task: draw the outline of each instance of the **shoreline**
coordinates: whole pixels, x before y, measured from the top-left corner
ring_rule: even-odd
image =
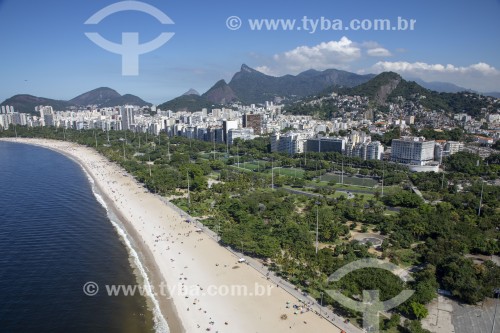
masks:
[[[157,195],[150,193],[128,173],[115,163],[109,161],[93,149],[70,142],[41,139],[11,138],[2,141],[28,144],[53,150],[75,161],[92,179],[96,188],[108,207],[121,223],[147,273],[153,288],[166,284],[168,291],[156,298],[163,316],[167,321],[171,333],[215,330],[219,332],[268,332],[271,326],[273,332],[294,332],[317,331],[340,332],[337,327],[310,311],[296,313],[285,304],[298,304],[297,300],[282,289],[269,284],[265,277],[247,265],[238,264],[235,256],[205,234],[196,232],[196,227],[184,221],[180,213],[167,205]],[[240,285],[250,288],[259,286],[267,288],[268,294],[261,297],[257,295],[205,295],[207,287],[229,288]],[[284,314],[288,319],[280,319]],[[195,291],[193,295],[189,291]]]
[[[124,243],[129,255],[129,261],[131,258],[131,250],[135,251],[138,255],[138,259],[142,262],[147,274],[146,278],[150,280],[150,285],[160,285],[162,279],[159,268],[155,261],[150,249],[141,242],[142,237],[137,232],[133,226],[117,207],[113,201],[104,191],[92,174],[91,171],[83,161],[76,156],[69,153],[60,148],[47,146],[38,142],[26,142],[22,137],[20,142],[18,138],[13,140],[9,140],[0,139],[0,141],[11,142],[31,145],[54,151],[70,159],[80,167],[87,177],[93,192],[94,196],[101,206],[106,210],[107,216],[114,228],[120,228],[124,235],[120,235],[119,231],[115,229],[117,235],[122,243],[125,242],[120,238],[127,237],[131,247]],[[168,322],[168,333],[185,333],[182,323],[173,303],[169,301],[172,297],[168,294],[167,297],[159,297],[155,299],[159,304],[162,317]],[[131,263],[136,278],[145,279],[140,273],[134,271],[139,269],[136,264]],[[154,312],[149,303],[154,301],[147,296],[144,296],[148,303],[149,310]],[[104,205],[96,198],[96,193],[104,200]],[[117,219],[113,219],[110,213]],[[30,141],[39,139],[29,139]]]

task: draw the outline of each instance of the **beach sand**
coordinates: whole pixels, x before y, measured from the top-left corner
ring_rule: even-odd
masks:
[[[36,145],[58,151],[78,162],[92,178],[108,205],[120,219],[146,269],[157,296],[162,314],[166,317],[171,333],[185,332],[341,332],[338,328],[311,311],[301,313],[293,308],[293,304],[300,304],[297,300],[280,287],[268,281],[266,277],[244,263],[238,263],[238,258],[204,233],[197,232],[197,227],[185,221],[181,214],[163,202],[159,196],[150,193],[120,167],[99,154],[93,149],[67,142],[38,139],[5,139],[3,140]],[[287,319],[280,319],[286,313]]]

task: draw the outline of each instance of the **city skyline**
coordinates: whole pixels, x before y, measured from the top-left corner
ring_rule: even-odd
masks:
[[[85,91],[107,85],[121,93],[131,93],[157,105],[178,96],[191,88],[204,92],[220,79],[228,81],[243,63],[270,75],[296,74],[311,68],[319,70],[334,68],[360,73],[378,73],[384,71],[395,71],[407,78],[418,78],[428,81],[443,81],[483,92],[500,91],[500,66],[498,37],[495,33],[500,27],[496,17],[500,9],[500,1],[486,0],[480,7],[468,1],[428,3],[386,1],[379,3],[364,1],[330,3],[318,1],[299,4],[293,8],[275,3],[238,4],[222,0],[214,4],[191,1],[182,4],[159,1],[144,1],[168,15],[174,21],[173,25],[164,26],[146,14],[129,11],[112,14],[94,27],[83,23],[99,10],[118,1],[75,1],[70,3],[56,0],[26,5],[23,1],[4,0],[0,2],[0,27],[4,49],[1,69],[5,79],[1,85],[1,100],[22,93],[58,99],[70,99]],[[121,57],[96,46],[83,34],[89,31],[97,31],[105,38],[118,43],[122,32],[137,31],[140,35],[140,43],[145,43],[157,37],[162,32],[167,31],[176,33],[165,45],[139,58],[140,73],[136,76],[123,76],[121,72]],[[389,19],[392,23],[399,18],[415,21],[414,31],[341,30],[320,30],[321,20],[341,21]],[[296,20],[302,29],[269,31],[251,29],[249,21],[263,19]],[[242,22],[240,29],[230,30],[227,25],[230,16],[238,16]],[[317,21],[317,29],[313,33],[311,24],[303,26],[304,18]]]

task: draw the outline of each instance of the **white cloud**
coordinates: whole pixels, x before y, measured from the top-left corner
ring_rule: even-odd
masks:
[[[386,57],[391,56],[391,52],[376,42],[372,41],[368,41],[360,43],[355,42],[344,36],[338,40],[328,41],[312,46],[300,46],[288,51],[274,55],[263,64],[255,68],[264,73],[271,75],[296,74],[309,69],[323,70],[332,68],[349,70],[354,62],[361,60],[367,56],[374,57]]]
[[[263,65],[264,66],[257,66],[255,69],[260,72],[269,75],[276,75],[278,74],[274,73],[272,69],[267,66]]]
[[[494,91],[498,91],[500,86],[500,71],[494,67],[486,63],[482,62],[465,66],[458,66],[451,64],[431,64],[423,62],[411,62],[400,61],[396,62],[380,61],[371,67],[372,71],[377,73],[385,71],[394,71],[408,78],[419,78],[425,81],[433,81],[450,82],[463,87],[485,92]]]
[[[377,57],[387,57],[392,56],[391,52],[376,42],[374,41],[366,41],[361,44],[361,45],[365,50],[366,48],[366,53],[368,56]]]
[[[310,68],[319,69],[324,69],[339,66],[345,67],[346,64],[360,58],[360,51],[359,47],[355,46],[353,42],[346,37],[342,37],[339,41],[324,42],[312,47],[304,46],[300,46],[290,51],[288,51],[280,55],[278,54],[274,55],[273,59],[277,62],[284,62],[289,69],[293,71],[299,71]]]
[[[336,41],[323,42],[314,46],[300,46],[288,51],[279,54],[275,54],[272,58],[269,65],[263,65],[256,68],[265,73],[274,75],[291,74],[295,74],[310,69],[322,70],[330,68],[336,68],[345,69],[349,68],[349,64],[357,60],[361,57],[361,48],[348,38],[344,36],[340,40]]]
[[[387,57],[391,56],[391,53],[386,49],[381,47],[377,47],[377,48],[368,49],[366,53],[370,56],[377,57]]]
[[[461,66],[450,64],[398,61],[379,61],[372,65],[373,58],[391,57],[394,53],[400,57],[409,51],[402,49],[389,50],[375,41],[355,42],[344,36],[338,40],[325,42],[312,46],[299,46],[293,49],[265,58],[261,57],[257,60],[260,65],[255,69],[269,75],[278,76],[286,74],[295,74],[310,69],[322,70],[332,68],[346,70],[360,74],[369,73],[379,73],[385,71],[394,71],[409,79],[419,78],[425,81],[435,81],[450,82],[463,87],[483,91],[500,91],[500,70],[489,64],[480,62],[466,66]]]
[[[416,62],[412,63],[403,61],[395,62],[379,61],[372,67],[376,72],[389,71],[393,71],[401,73],[416,74],[429,74],[433,73],[450,74],[470,74],[493,75],[499,75],[500,73],[497,69],[485,63],[479,62],[481,63],[474,64],[467,66],[455,66],[451,64],[444,65],[440,64],[430,64],[422,62]]]

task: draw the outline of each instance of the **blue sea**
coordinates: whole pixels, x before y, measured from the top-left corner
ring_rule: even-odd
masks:
[[[75,162],[54,151],[23,144],[0,142],[0,332],[155,332],[155,318],[146,298],[142,296],[107,296],[103,289],[105,284],[137,284],[127,247],[108,217],[106,210],[96,199],[86,174]],[[83,291],[84,284],[92,280],[101,287],[96,296],[87,296]]]

